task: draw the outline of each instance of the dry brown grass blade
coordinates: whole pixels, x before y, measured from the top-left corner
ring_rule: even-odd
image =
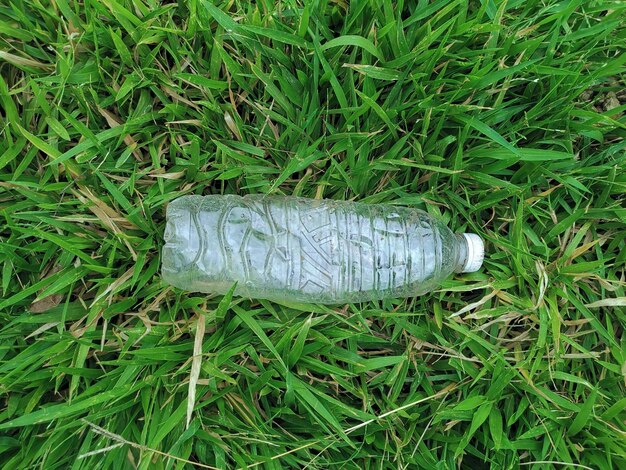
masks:
[[[18,67],[23,67],[21,66],[50,70],[54,69],[54,65],[50,64],[45,64],[41,62],[28,58],[23,57],[4,51],[0,51],[0,59]]]
[[[123,139],[125,144],[132,149],[132,152],[137,161],[142,162],[143,160],[143,154],[139,151],[137,142],[135,140],[130,134],[126,134]],[[105,119],[110,127],[113,128],[120,126],[122,123],[119,118],[105,109],[98,107],[99,112]]]
[[[81,420],[90,427],[92,431],[108,438],[118,443],[125,444],[130,446],[143,452],[149,452],[181,462],[186,463],[198,468],[202,468],[214,470],[219,470],[218,468],[172,455],[128,440],[117,434],[111,432],[84,419]],[[85,453],[83,457],[88,456]]]
[[[43,298],[39,300],[35,300],[30,306],[28,310],[32,313],[42,313],[47,311],[57,306],[61,302],[62,298],[62,294],[53,294]]]
[[[196,331],[194,340],[193,355],[188,390],[187,408],[186,417],[186,428],[188,428],[191,421],[196,398],[196,389],[200,372],[202,360],[202,345],[205,332],[206,322],[206,317],[201,314],[197,314]]]
[[[73,190],[72,192],[82,203],[86,205],[89,209],[102,223],[106,227],[112,231],[126,246],[129,250],[134,261],[138,259],[135,251],[128,241],[123,235],[124,232],[118,227],[118,222],[124,221],[128,229],[137,227],[125,219],[108,205],[98,198],[86,187],[80,187],[79,191]],[[93,204],[88,204],[89,199]]]

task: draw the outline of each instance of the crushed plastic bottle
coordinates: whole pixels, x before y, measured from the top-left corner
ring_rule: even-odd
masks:
[[[224,294],[237,282],[235,295],[281,301],[333,304],[415,296],[432,290],[453,272],[472,272],[479,269],[483,261],[484,249],[482,240],[476,234],[455,234],[440,221],[420,210],[398,206],[293,197],[253,195],[244,196],[183,196],[169,204],[162,260],[163,279],[172,285],[189,291]]]

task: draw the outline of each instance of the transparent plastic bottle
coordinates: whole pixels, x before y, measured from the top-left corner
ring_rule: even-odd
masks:
[[[479,269],[483,259],[483,242],[476,234],[454,234],[440,221],[419,210],[398,206],[293,197],[253,195],[243,196],[183,196],[169,204],[162,260],[162,272],[164,280],[174,286],[190,291],[224,294],[237,282],[235,294],[246,297],[285,301],[332,304],[360,302],[379,299],[416,296],[431,290],[453,272],[471,272]]]

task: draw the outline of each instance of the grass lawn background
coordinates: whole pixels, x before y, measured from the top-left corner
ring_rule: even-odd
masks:
[[[4,468],[409,468],[625,468],[625,396],[626,126],[626,3],[615,1],[291,1],[3,0],[0,4],[0,455]],[[447,221],[454,230],[480,233],[488,243],[488,255],[481,272],[450,277],[440,290],[422,297],[332,308],[183,293],[162,283],[159,272],[165,206],[180,194],[267,193],[391,203],[423,208]]]

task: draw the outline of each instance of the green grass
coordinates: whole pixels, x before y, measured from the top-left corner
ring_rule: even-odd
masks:
[[[0,460],[6,468],[142,468],[229,468],[626,468],[626,356],[624,342],[626,291],[626,4],[620,1],[390,1],[247,1],[5,0],[0,5]],[[165,206],[181,194],[268,193],[392,203],[423,208],[447,221],[455,231],[476,231],[488,241],[488,256],[480,273],[454,276],[434,293],[418,298],[346,306],[280,305],[264,301],[186,293],[163,284],[159,272]]]

